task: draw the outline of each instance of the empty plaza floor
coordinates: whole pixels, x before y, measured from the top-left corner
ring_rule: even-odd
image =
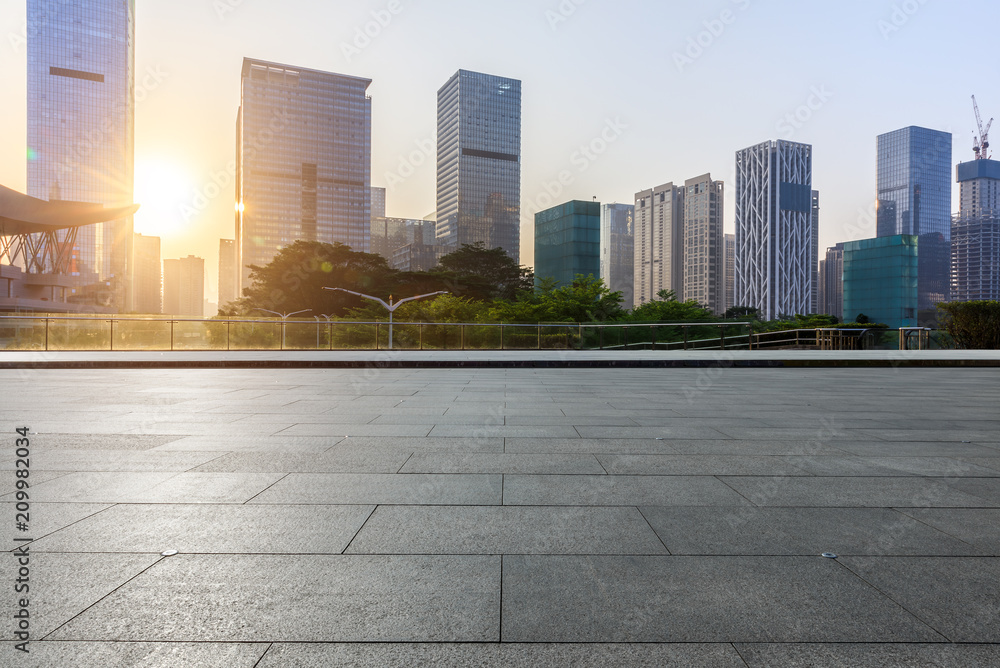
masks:
[[[348,369],[0,369],[0,537],[8,553],[0,575],[5,602],[0,666],[207,666],[233,668],[444,665],[449,666],[1000,666],[1000,372],[990,368],[644,368],[628,369],[372,368]],[[30,654],[14,648],[23,596],[29,611]],[[16,428],[29,428],[29,462],[18,462]],[[30,570],[30,592],[13,593],[23,566]],[[18,480],[29,480],[27,500],[17,498]],[[30,504],[30,518],[17,518],[18,502]]]

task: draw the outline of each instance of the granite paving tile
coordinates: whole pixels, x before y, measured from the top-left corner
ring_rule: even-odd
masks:
[[[693,668],[746,668],[731,644],[694,644],[672,645],[639,643],[632,645],[587,643],[569,644],[504,643],[500,644],[433,643],[384,643],[372,644],[352,643],[298,644],[276,643],[267,653],[257,668],[312,668],[368,666],[436,666],[458,668],[473,666],[509,668],[552,668],[570,666],[577,668],[603,668],[607,666],[627,666],[631,668],[660,668],[666,666]]]
[[[504,451],[508,453],[535,454],[678,454],[678,448],[664,440],[658,440],[654,438],[549,438],[543,439],[510,437],[504,440]]]
[[[724,482],[755,505],[778,507],[900,507],[974,507],[986,505],[986,501],[933,478],[903,477],[894,478],[824,477],[803,478],[799,477],[727,477]]]
[[[428,475],[420,474],[398,475],[360,474],[290,474],[251,500],[255,504],[342,504],[365,505],[371,504],[450,505],[500,505],[502,489],[501,475]]]
[[[469,436],[480,437],[525,438],[569,438],[580,437],[574,427],[565,425],[547,426],[523,426],[485,425],[472,427],[461,425],[435,425],[428,435],[433,438],[458,437]]]
[[[265,643],[172,643],[74,642],[42,641],[30,643],[30,655],[17,664],[26,668],[51,668],[65,666],[77,668],[173,668],[180,666],[187,668],[255,668],[269,645]]]
[[[1000,472],[957,459],[946,457],[840,457],[836,456],[798,457],[787,457],[786,462],[816,476],[831,476],[835,477],[852,476],[870,477],[877,476],[982,477],[1000,477]]]
[[[812,668],[820,666],[834,668],[887,668],[892,667],[923,668],[955,666],[988,668],[1000,665],[1000,645],[913,644],[909,643],[889,644],[854,643],[822,644],[797,644],[737,643],[736,648],[748,668],[770,668],[778,666],[785,668]]]
[[[116,589],[161,559],[160,555],[121,554],[35,554],[29,545],[29,592],[23,592],[29,594],[30,633],[33,639],[42,639],[63,624],[90,607]],[[12,574],[13,558],[8,557],[6,572]],[[14,600],[10,597],[6,609],[10,611]],[[8,644],[4,652],[12,651]]]
[[[412,452],[403,450],[378,448],[333,450],[317,453],[261,452],[243,452],[223,454],[209,462],[194,469],[195,472],[265,472],[284,473],[288,472],[303,473],[394,473],[398,472]]]
[[[567,455],[549,454],[485,454],[437,453],[415,452],[398,472],[403,473],[475,473],[498,474],[555,474],[578,475],[582,474],[599,475],[606,473],[597,458],[588,454],[571,454]]]
[[[610,475],[641,475],[748,476],[770,475],[805,476],[810,474],[789,462],[780,458],[763,456],[694,455],[597,455],[597,458]]]
[[[979,642],[1000,643],[1000,588],[996,587],[1000,579],[1000,560],[992,558],[890,557],[845,557],[838,561],[857,575],[911,612],[952,642]]]
[[[943,637],[834,561],[817,557],[692,557],[504,556],[503,561],[503,641],[509,642],[788,642],[941,642]]]
[[[351,554],[661,554],[668,552],[636,508],[590,508],[381,506],[377,509],[346,551]]]
[[[372,512],[375,506],[304,506],[198,505],[179,504],[165,507],[157,505],[118,505],[32,543],[32,550],[38,552],[161,552],[173,549],[185,553],[331,554],[341,554]]]
[[[676,476],[608,476],[505,475],[504,480],[503,505],[562,506],[631,506],[654,505],[697,506],[738,506],[748,504],[745,499],[714,477]]]
[[[799,556],[818,555],[830,552],[842,555],[982,555],[982,550],[970,543],[891,509],[841,508],[752,508],[642,507],[641,512],[673,555],[776,555]]]
[[[268,555],[179,555],[167,559],[90,608],[51,635],[54,640],[176,641],[181,642],[395,642],[418,641],[443,642],[497,642],[500,638],[500,556],[300,556],[294,559]]]

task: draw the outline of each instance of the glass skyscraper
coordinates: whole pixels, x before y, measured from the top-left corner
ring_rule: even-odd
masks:
[[[843,243],[843,318],[854,321],[861,314],[868,317],[870,322],[885,324],[892,328],[917,326],[918,249],[919,243],[916,235],[895,235]]]
[[[133,203],[134,148],[134,76],[135,0],[83,0],[71,3],[60,0],[27,0],[28,67],[27,78],[28,194],[41,199],[119,205]],[[131,217],[80,228],[71,266],[74,293],[68,300],[81,305],[105,306],[121,312],[134,309],[131,280],[133,222]]]
[[[463,70],[459,70],[438,92],[437,183],[437,243],[450,246],[481,242],[489,249],[501,247],[516,261],[520,261],[520,166],[521,144],[521,81]]]
[[[250,278],[248,264],[267,265],[280,249],[299,240],[342,243],[359,252],[369,252],[371,217],[371,99],[365,94],[372,80],[244,58],[237,130],[237,254],[239,258],[240,294]]]
[[[535,264],[534,269],[536,284],[547,278],[556,279],[558,287],[572,285],[577,275],[598,277],[600,272],[600,253],[601,209],[599,202],[572,201],[538,213],[535,217]]]
[[[624,308],[632,308],[634,300],[634,206],[626,204],[604,204],[601,208],[600,253],[600,276],[611,291],[622,293]]]
[[[919,237],[919,309],[929,309],[948,298],[950,265],[952,138],[950,133],[912,126],[877,136],[877,187],[878,195],[877,236],[912,235]]]

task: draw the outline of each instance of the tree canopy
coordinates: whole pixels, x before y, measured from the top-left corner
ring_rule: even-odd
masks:
[[[518,292],[532,289],[533,274],[519,265],[500,248],[488,250],[481,244],[465,245],[441,259],[439,266],[428,272],[402,272],[394,269],[379,255],[357,252],[345,245],[300,240],[280,250],[271,262],[264,266],[251,265],[250,287],[243,289],[243,297],[223,310],[226,315],[260,315],[259,309],[287,313],[308,309],[314,314],[345,316],[349,311],[367,308],[370,303],[359,297],[322,288],[337,287],[367,294],[387,300],[391,295],[400,298],[444,290],[459,298],[487,301],[516,298]]]

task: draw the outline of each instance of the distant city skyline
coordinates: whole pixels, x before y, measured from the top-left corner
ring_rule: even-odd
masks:
[[[207,258],[208,296],[214,295],[219,238],[232,238],[233,118],[239,103],[238,72],[245,56],[372,79],[372,185],[388,187],[389,216],[418,218],[435,209],[436,89],[457,69],[491,72],[523,81],[522,262],[531,265],[533,230],[525,215],[550,196],[552,204],[577,199],[630,203],[634,193],[662,182],[662,174],[714,173],[733,190],[732,154],[739,148],[776,137],[814,145],[814,186],[825,194],[820,246],[875,236],[875,137],[910,124],[950,132],[956,137],[950,165],[973,159],[971,94],[976,94],[985,117],[1000,116],[1000,97],[982,76],[1000,66],[1000,57],[987,41],[968,39],[970,23],[995,24],[1000,8],[986,1],[904,4],[887,0],[825,4],[739,0],[711,7],[692,2],[667,7],[637,0],[616,3],[513,0],[502,5],[470,5],[453,0],[397,3],[365,2],[347,7],[305,2],[286,4],[180,0],[136,8],[136,201],[144,206],[135,217],[135,231],[162,238],[164,257],[194,254]],[[7,3],[0,11],[0,86],[6,102],[0,113],[7,140],[0,148],[0,184],[27,191],[25,3]],[[604,35],[628,33],[628,43],[608,50],[589,47]],[[646,81],[649,63],[657,63],[664,85],[650,88]],[[732,198],[727,199],[724,227],[734,230]],[[781,32],[782,39],[760,43],[761,32]],[[431,40],[446,29],[448,41]]]

